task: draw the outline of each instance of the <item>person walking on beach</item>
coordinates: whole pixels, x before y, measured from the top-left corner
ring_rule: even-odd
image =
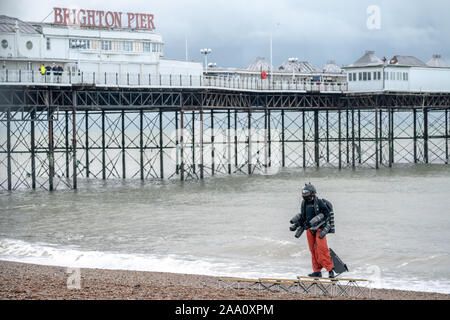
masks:
[[[313,185],[309,183],[302,189],[302,197],[301,212],[290,221],[293,225],[290,230],[294,231],[298,229],[296,237],[300,237],[301,233],[307,229],[307,238],[310,251],[311,252],[313,273],[309,274],[310,277],[322,277],[321,269],[325,268],[329,274],[329,278],[334,278],[335,274],[331,257],[326,238],[326,234],[334,229],[334,224],[333,217],[325,200],[317,198],[316,193],[316,189]]]

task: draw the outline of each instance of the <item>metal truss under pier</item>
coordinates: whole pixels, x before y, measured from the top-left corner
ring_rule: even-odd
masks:
[[[413,94],[391,93],[358,94],[342,93],[258,92],[198,89],[128,89],[85,87],[62,88],[3,86],[0,90],[0,190],[37,189],[76,189],[79,179],[176,179],[185,180],[232,174],[272,174],[281,168],[331,167],[340,169],[362,167],[377,168],[406,163],[449,163],[449,132],[450,94]]]

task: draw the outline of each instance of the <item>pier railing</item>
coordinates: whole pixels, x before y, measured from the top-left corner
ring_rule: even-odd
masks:
[[[166,74],[115,73],[77,72],[48,72],[43,75],[40,72],[32,70],[6,70],[0,70],[0,84],[21,84],[26,85],[39,84],[65,86],[78,85],[86,85],[128,87],[178,87],[182,88],[191,87],[195,88],[204,87],[237,89],[235,90],[294,91],[337,92],[342,92],[347,91],[348,87],[346,82],[333,82],[307,81],[302,79],[276,80],[262,79],[255,77],[223,76],[188,75]]]

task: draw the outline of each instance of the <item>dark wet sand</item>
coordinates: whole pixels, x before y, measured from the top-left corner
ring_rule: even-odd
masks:
[[[218,278],[209,276],[156,272],[92,269],[81,269],[81,278],[80,289],[67,289],[68,275],[66,267],[59,267],[0,261],[0,299],[25,299],[29,300],[50,299],[75,299],[79,300],[106,299],[161,299],[188,300],[192,299],[205,300],[225,299],[223,300],[250,299],[298,300],[305,299],[338,299],[319,296],[306,296],[298,293],[274,292],[251,290],[235,290],[219,288],[218,283]],[[450,300],[450,294],[429,293],[384,289],[372,289],[372,299],[413,299],[430,300],[441,299]]]

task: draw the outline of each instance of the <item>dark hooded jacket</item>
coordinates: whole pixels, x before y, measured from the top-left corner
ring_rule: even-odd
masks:
[[[305,200],[302,201],[301,208],[301,212],[295,217],[298,218],[298,225],[303,226],[307,229],[311,226],[309,224],[311,219],[321,213],[324,215],[323,223],[321,223],[322,227],[327,224],[331,224],[329,230],[330,233],[334,233],[334,214],[329,209],[325,203],[319,198],[315,197],[312,204],[307,204]]]

